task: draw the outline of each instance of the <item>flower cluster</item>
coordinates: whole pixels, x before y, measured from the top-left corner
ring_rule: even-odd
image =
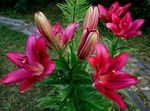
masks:
[[[123,67],[126,65],[128,58],[128,52],[123,52],[114,57],[110,55],[109,51],[105,45],[99,42],[99,33],[97,29],[98,21],[99,18],[106,23],[106,27],[111,30],[112,30],[115,36],[121,38],[126,39],[135,36],[139,35],[142,33],[139,29],[145,21],[142,19],[132,21],[131,13],[126,11],[131,5],[130,3],[124,6],[120,6],[118,2],[114,2],[111,6],[108,11],[104,6],[100,4],[97,6],[91,6],[87,11],[83,23],[81,40],[77,49],[76,55],[79,61],[87,60],[91,64],[94,69],[94,73],[92,78],[93,82],[93,87],[100,92],[106,97],[110,99],[120,106],[124,110],[127,108],[121,96],[116,91],[120,89],[125,88],[138,83],[138,81],[136,77],[126,72],[122,71]],[[35,21],[37,25],[38,29],[36,30],[40,37],[36,37],[36,35],[31,35],[28,39],[26,43],[26,53],[24,54],[19,53],[15,52],[11,52],[7,54],[8,59],[19,67],[19,69],[15,71],[9,73],[0,80],[0,83],[5,84],[13,84],[20,83],[19,91],[23,92],[37,82],[42,80],[46,76],[51,75],[55,68],[55,62],[50,59],[46,51],[46,47],[50,48],[51,50],[56,52],[61,58],[66,56],[62,51],[65,51],[69,42],[73,41],[74,36],[79,25],[78,23],[70,23],[64,30],[58,22],[52,27],[48,20],[42,12],[37,12],[35,15]]]
[[[132,37],[139,35],[143,34],[142,33],[139,29],[142,25],[144,22],[144,20],[142,19],[136,20],[132,22],[132,20],[131,13],[129,12],[127,12],[121,20],[120,17],[118,15],[114,14],[112,14],[112,23],[108,23],[106,24],[107,28],[108,28],[113,31],[113,34],[114,32],[115,36],[120,37],[124,39]]]
[[[99,16],[101,20],[107,23],[110,22],[112,22],[112,14],[115,14],[119,16],[123,15],[126,11],[131,5],[131,3],[127,4],[126,5],[121,7],[119,4],[118,0],[117,2],[114,2],[110,7],[108,11],[104,6],[100,4],[98,5],[99,11],[100,12]]]
[[[99,15],[100,19],[106,23],[107,28],[108,28],[113,31],[113,32],[115,35],[116,36],[124,39],[132,37],[139,35],[140,35],[143,33],[139,30],[138,30],[142,25],[144,22],[144,20],[143,19],[135,20],[133,23],[132,20],[131,13],[129,12],[128,11],[125,15],[125,13],[127,10],[131,5],[131,3],[124,5],[126,6],[121,7],[118,2],[114,2],[116,3],[113,3],[110,7],[108,11],[104,6],[100,4],[98,5],[99,11]]]

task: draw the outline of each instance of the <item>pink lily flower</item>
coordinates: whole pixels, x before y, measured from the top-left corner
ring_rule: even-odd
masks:
[[[93,6],[89,7],[89,8],[86,13],[84,18],[83,25],[83,29],[89,28],[88,29],[90,32],[92,29],[96,29],[96,28],[98,24],[99,13],[98,10],[97,6]]]
[[[76,30],[79,25],[78,23],[72,23],[68,25],[66,29],[63,29],[60,25],[59,23],[56,23],[52,29],[51,25],[48,20],[42,12],[39,12],[35,14],[35,20],[37,24],[39,31],[38,31],[40,35],[44,37],[46,39],[48,47],[52,49],[59,49],[63,48],[64,45],[74,37],[75,33]]]
[[[93,76],[93,87],[103,94],[106,97],[110,99],[115,102],[115,103],[119,105],[119,107],[123,109],[124,110],[126,109],[126,105],[123,100],[122,97],[115,91],[117,90],[128,87],[132,85],[134,85],[138,83],[138,82],[137,78],[132,75],[129,74],[125,72],[121,71],[122,69],[125,65],[128,59],[128,54],[126,53],[122,53],[117,56],[113,58],[110,57],[108,50],[105,45],[98,43],[96,46],[96,56],[89,57],[88,60],[89,62],[95,70],[95,72]]]
[[[113,34],[114,32],[115,36],[120,37],[123,39],[129,38],[132,37],[139,35],[143,34],[141,33],[143,32],[138,29],[143,25],[144,21],[144,19],[140,19],[133,21],[132,20],[131,13],[129,12],[128,11],[122,19],[120,19],[120,17],[115,14],[112,14],[112,23],[108,23],[107,22],[106,27],[113,31]]]
[[[64,30],[58,22],[57,22],[52,29],[52,32],[54,36],[56,39],[57,40],[59,41],[58,44],[61,49],[68,41],[72,40],[75,34],[75,32],[79,25],[78,23],[72,23],[68,25]]]
[[[78,58],[82,60],[86,59],[93,53],[98,40],[98,37],[99,35],[97,30],[93,30],[89,32],[88,29],[84,29],[83,31],[82,38],[79,45],[77,53]]]
[[[99,11],[99,16],[101,20],[107,23],[107,22],[111,22],[112,20],[111,15],[112,17],[112,13],[114,13],[119,16],[123,15],[126,11],[131,5],[131,3],[127,4],[126,5],[121,7],[122,6],[120,6],[118,1],[114,2],[110,7],[108,11],[104,6],[100,4],[98,5]]]
[[[13,84],[20,83],[19,89],[21,93],[22,92],[23,92],[29,88],[34,84],[37,82],[42,80],[46,76],[52,74],[53,71],[55,67],[55,65],[53,61],[51,61],[46,52],[46,43],[44,39],[42,37],[38,38],[37,39],[35,35],[33,35],[29,37],[26,43],[26,54],[22,54],[17,52],[11,52],[7,54],[8,60],[9,58],[11,62],[15,64],[19,67],[19,69],[15,71],[9,73],[0,80],[0,83],[7,85],[8,84]]]

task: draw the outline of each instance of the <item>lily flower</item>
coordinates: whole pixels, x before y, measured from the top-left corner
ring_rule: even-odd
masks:
[[[82,36],[78,49],[77,54],[78,58],[82,60],[86,59],[93,53],[98,40],[98,35],[99,35],[97,30],[93,30],[89,32],[88,29],[84,29],[83,32]]]
[[[58,22],[57,22],[52,29],[53,34],[55,38],[58,42],[59,47],[62,48],[67,42],[68,44],[68,41],[72,40],[75,34],[75,32],[79,25],[78,23],[72,23],[68,25],[64,30]]]
[[[138,81],[136,77],[134,77],[134,76],[122,71],[122,70],[126,63],[128,59],[128,54],[126,53],[122,53],[117,56],[113,58],[110,57],[108,50],[105,45],[98,43],[96,46],[95,51],[96,49],[96,56],[92,56],[88,58],[89,63],[91,64],[95,71],[93,77],[93,87],[103,94],[106,97],[110,99],[115,102],[115,103],[119,105],[119,107],[123,109],[124,110],[126,109],[126,105],[123,100],[121,96],[117,92],[117,90],[128,87],[132,85],[134,85],[138,83]]]
[[[37,82],[42,80],[46,76],[52,74],[53,70],[54,70],[55,66],[54,62],[49,58],[47,53],[46,52],[46,43],[44,39],[45,38],[39,37],[41,38],[37,38],[35,37],[37,36],[33,35],[29,37],[26,43],[26,54],[22,54],[17,52],[11,52],[7,54],[8,60],[9,58],[11,62],[15,64],[19,67],[19,69],[15,71],[9,73],[0,80],[0,83],[5,84],[3,85],[12,84],[20,83],[19,89],[21,93],[22,92],[23,92],[29,88],[34,84]]]
[[[89,7],[89,8],[86,13],[84,18],[83,25],[83,29],[89,28],[88,29],[90,32],[92,29],[96,29],[98,22],[99,14],[97,6],[93,6]]]
[[[112,17],[112,13],[114,13],[119,16],[123,15],[126,11],[131,5],[131,3],[127,4],[124,6],[120,6],[118,1],[114,2],[110,7],[108,11],[104,6],[100,4],[98,5],[99,11],[99,16],[101,20],[107,23],[107,22],[111,22],[112,20],[111,15]]]
[[[51,49],[61,49],[66,43],[72,39],[73,39],[74,35],[76,30],[79,25],[78,23],[72,23],[68,25],[66,29],[63,29],[60,25],[59,23],[56,23],[52,29],[52,27],[48,20],[42,12],[39,12],[35,14],[35,21],[38,27],[39,31],[38,31],[40,35],[41,35],[46,39],[48,47]]]
[[[143,25],[144,21],[144,19],[140,19],[133,21],[132,20],[131,13],[129,12],[128,11],[122,19],[120,19],[120,17],[115,14],[112,14],[112,23],[108,23],[107,22],[106,27],[113,31],[114,34],[116,34],[114,35],[123,39],[124,39],[132,37],[139,35],[143,34],[141,33],[143,32],[138,29]]]

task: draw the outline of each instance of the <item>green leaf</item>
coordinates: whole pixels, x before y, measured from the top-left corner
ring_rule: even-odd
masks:
[[[81,67],[84,71],[86,69],[88,65],[88,61],[82,61],[82,67]]]
[[[122,52],[131,52],[135,49],[132,48],[124,47],[120,47],[116,49]]]
[[[102,107],[98,104],[94,102],[89,99],[83,99],[83,101],[87,103],[93,107],[100,111],[104,111],[104,108]]]
[[[54,60],[56,64],[56,66],[58,69],[67,70],[69,69],[69,66],[67,62],[64,58],[60,58],[58,59],[54,59]]]
[[[71,82],[70,85],[69,85],[65,94],[64,96],[63,94],[63,97],[60,102],[59,107],[59,111],[62,109],[67,101],[68,98],[72,98],[69,96],[72,96],[73,87]]]
[[[85,0],[64,0],[67,2],[63,3],[60,3],[56,5],[62,10],[65,20],[69,23],[72,22],[84,21],[83,20],[85,13],[86,9],[89,7],[89,3]]]

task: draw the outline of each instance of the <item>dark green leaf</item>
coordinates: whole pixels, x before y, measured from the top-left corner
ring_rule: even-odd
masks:
[[[67,62],[64,58],[59,58],[61,59],[56,59],[54,60],[56,64],[56,66],[58,69],[67,70],[69,69],[69,66]]]

